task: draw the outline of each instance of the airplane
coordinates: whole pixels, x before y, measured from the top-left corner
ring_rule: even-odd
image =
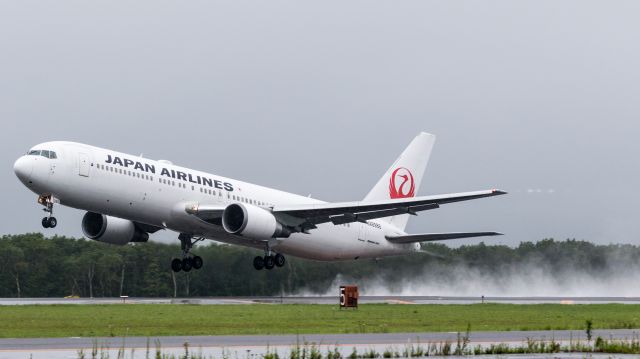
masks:
[[[43,228],[56,228],[57,221],[53,214],[54,205],[58,204],[86,211],[81,222],[82,233],[89,239],[116,245],[148,241],[149,235],[164,229],[178,232],[183,257],[171,260],[171,269],[176,272],[201,269],[203,258],[190,253],[195,243],[207,239],[264,250],[264,256],[255,256],[253,267],[258,270],[284,266],[286,255],[321,261],[339,261],[402,255],[421,251],[420,243],[450,239],[502,235],[497,232],[467,232],[408,234],[404,231],[410,216],[422,211],[433,210],[445,204],[507,194],[498,189],[427,196],[416,196],[435,141],[434,134],[419,133],[379,180],[362,201],[329,203],[315,199],[178,166],[167,160],[153,160],[80,143],[57,141],[38,144],[15,161],[14,171],[19,180],[36,195],[47,216],[42,219]]]

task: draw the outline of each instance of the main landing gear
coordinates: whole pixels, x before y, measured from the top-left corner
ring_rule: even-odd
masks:
[[[279,253],[273,255],[271,250],[268,244],[265,250],[265,257],[260,256],[256,256],[253,261],[253,265],[256,270],[261,270],[264,268],[270,270],[277,266],[278,267],[282,267],[285,263],[285,256]]]
[[[183,253],[183,259],[174,258],[171,263],[171,267],[174,272],[178,272],[183,271],[188,272],[192,269],[199,270],[203,265],[203,261],[201,257],[197,256],[190,256],[189,252],[195,243],[196,243],[205,239],[201,237],[195,238],[188,234],[182,233],[179,235],[179,239],[181,242],[181,246]]]
[[[44,228],[55,228],[57,225],[57,219],[53,215],[53,210],[54,202],[53,197],[49,195],[50,196],[40,196],[37,202],[46,207],[42,210],[48,213],[48,215],[42,219],[41,223]]]

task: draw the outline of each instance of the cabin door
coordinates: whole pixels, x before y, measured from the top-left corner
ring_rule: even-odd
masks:
[[[79,163],[79,175],[81,176],[88,177],[89,175],[90,164],[89,157],[86,153],[79,153],[78,159]]]

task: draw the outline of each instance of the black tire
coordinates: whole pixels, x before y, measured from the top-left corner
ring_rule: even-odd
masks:
[[[284,255],[278,253],[278,254],[275,255],[275,265],[278,267],[283,267],[285,263],[285,259]]]
[[[198,269],[202,268],[203,264],[203,262],[202,258],[198,256],[194,256],[192,259],[192,263],[193,269],[199,270]]]
[[[269,270],[273,269],[275,265],[275,260],[273,256],[265,256],[264,259],[264,267]]]
[[[49,228],[49,222],[47,217],[44,217],[42,220],[42,227],[45,228]]]
[[[171,263],[171,269],[176,273],[181,271],[182,269],[182,260],[178,259],[179,258],[174,258]]]
[[[55,228],[57,225],[57,219],[55,217],[52,217],[48,218],[48,224],[49,228]]]
[[[253,265],[256,270],[262,270],[264,267],[264,261],[263,257],[259,256],[256,256],[253,261]]]
[[[183,259],[181,265],[182,263],[182,270],[186,272],[189,272],[193,267],[193,263],[191,259],[192,258],[187,257]]]

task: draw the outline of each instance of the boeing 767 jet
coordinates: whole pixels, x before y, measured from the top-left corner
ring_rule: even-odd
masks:
[[[416,197],[436,136],[420,132],[361,201],[332,203],[177,166],[166,160],[153,160],[79,143],[58,141],[37,144],[14,163],[14,172],[21,182],[38,196],[38,202],[48,214],[42,221],[43,228],[53,228],[58,224],[53,212],[54,206],[58,204],[86,211],[81,224],[84,235],[89,239],[117,245],[148,241],[149,234],[165,229],[176,231],[182,247],[182,257],[173,259],[170,266],[176,272],[202,268],[202,258],[189,254],[195,242],[207,239],[264,250],[264,256],[256,256],[252,262],[255,269],[282,267],[285,262],[284,254],[315,260],[334,261],[402,255],[419,251],[421,242],[473,237],[500,235],[496,232],[487,232],[407,234],[404,230],[410,216],[422,211],[436,209],[445,204],[505,194],[499,189]]]

